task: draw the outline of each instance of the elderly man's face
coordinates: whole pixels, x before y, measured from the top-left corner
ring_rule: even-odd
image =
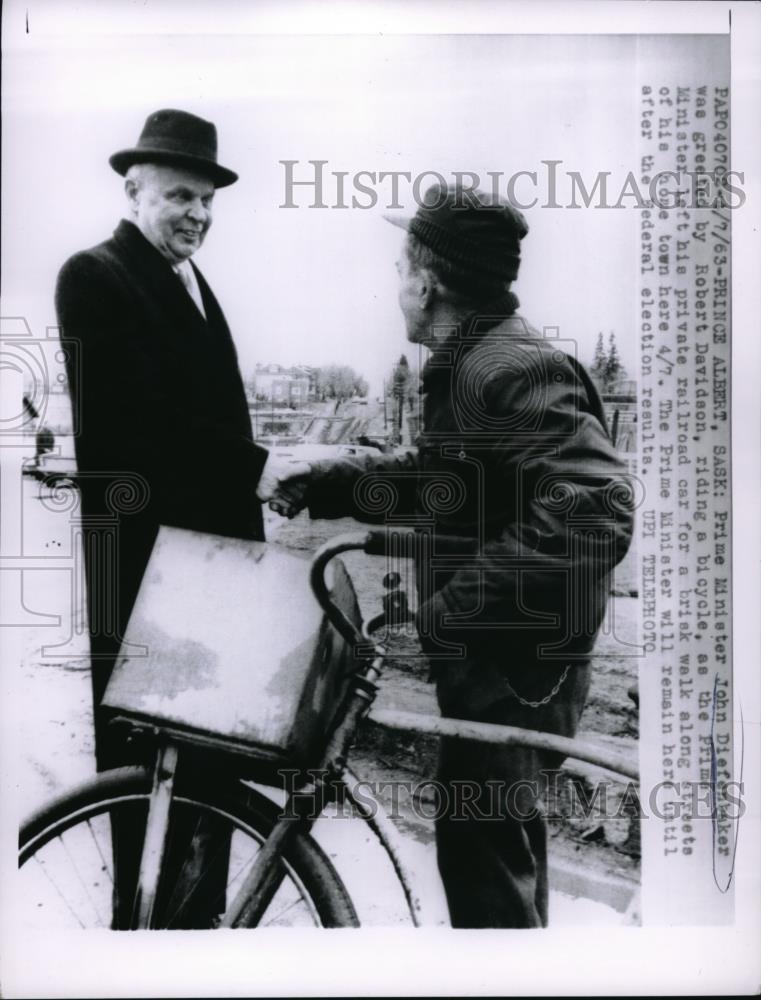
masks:
[[[414,270],[411,265],[404,245],[396,263],[397,270],[399,277],[399,304],[405,320],[407,339],[413,343],[424,343],[430,338],[430,319],[424,307],[426,300],[426,272]]]
[[[127,180],[126,188],[135,221],[143,234],[171,263],[178,263],[192,256],[201,245],[212,221],[213,182],[189,170],[171,166],[147,164],[141,166],[135,178]]]

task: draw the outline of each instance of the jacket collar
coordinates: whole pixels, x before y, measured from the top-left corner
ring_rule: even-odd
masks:
[[[423,391],[427,390],[430,384],[445,375],[450,376],[455,357],[460,358],[480,342],[488,332],[497,331],[507,336],[531,336],[525,321],[515,313],[520,303],[514,293],[508,291],[505,296],[489,304],[466,316],[450,335],[434,347],[422,370]]]
[[[126,250],[135,255],[143,257],[162,269],[177,275],[174,267],[160,251],[145,237],[136,224],[126,219],[122,219],[113,234],[115,240]],[[194,262],[188,258],[187,262],[192,267],[197,279],[200,279],[200,273]]]
[[[143,234],[136,224],[126,219],[122,219],[113,234],[115,241],[124,249],[133,254],[142,256],[156,264],[160,263],[164,265],[165,269],[173,270],[170,263]]]
[[[134,223],[122,218],[113,234],[114,241],[142,274],[146,281],[159,293],[174,301],[176,306],[187,313],[188,321],[196,321],[205,325],[207,321],[199,311],[183,284],[181,279],[170,263],[143,234]],[[197,267],[191,261],[199,286],[208,318],[211,305],[208,287]]]

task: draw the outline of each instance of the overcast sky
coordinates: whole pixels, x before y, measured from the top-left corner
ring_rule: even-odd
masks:
[[[637,209],[546,209],[546,160],[562,161],[559,172],[578,171],[590,187],[598,170],[610,171],[615,192],[631,169],[636,172],[637,37],[629,36],[286,36],[218,35],[206,38],[179,35],[107,37],[75,33],[37,38],[33,31],[5,46],[4,84],[3,271],[4,315],[26,315],[36,330],[55,323],[52,295],[57,270],[69,254],[108,237],[124,211],[123,181],[106,164],[111,152],[135,144],[147,113],[162,107],[181,107],[216,121],[220,138],[220,161],[240,173],[240,182],[217,193],[214,224],[196,261],[211,283],[230,322],[245,374],[260,363],[349,363],[368,378],[375,393],[392,363],[408,348],[397,303],[395,262],[403,234],[381,218],[392,193],[388,182],[376,185],[380,201],[374,209],[313,209],[307,189],[297,190],[295,210],[280,207],[285,199],[285,159],[299,161],[298,177],[310,176],[309,159],[328,160],[325,171],[348,171],[347,188],[358,171],[472,171],[503,171],[505,178],[522,170],[538,172],[539,205],[525,211],[530,226],[516,289],[526,318],[537,327],[558,326],[561,338],[576,342],[580,359],[590,361],[597,333],[615,331],[624,362],[633,374],[636,364],[635,269],[637,265]],[[414,211],[409,183],[401,183],[401,199]],[[533,194],[527,181],[515,190],[528,201]],[[335,197],[335,182],[326,185],[326,201]],[[663,39],[664,59],[676,43]],[[557,197],[567,201],[567,183]]]

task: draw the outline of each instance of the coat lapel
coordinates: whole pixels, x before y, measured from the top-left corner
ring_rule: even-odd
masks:
[[[132,223],[122,220],[113,237],[126,260],[129,273],[134,281],[135,294],[147,297],[146,307],[155,319],[155,325],[181,369],[189,365],[202,378],[207,380],[222,371],[229,382],[228,402],[239,410],[237,417],[243,427],[250,423],[242,380],[237,363],[237,352],[223,313],[213,293],[198,268],[191,262],[200,288],[206,314],[204,318],[173,268]]]
[[[141,286],[172,315],[173,322],[189,332],[194,331],[207,336],[207,323],[184,286],[181,279],[162,255],[142,234],[134,224],[122,219],[114,234],[116,243],[128,258],[133,272],[139,276]]]

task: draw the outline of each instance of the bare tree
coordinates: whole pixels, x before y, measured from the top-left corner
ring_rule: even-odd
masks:
[[[334,398],[339,404],[355,395],[366,396],[368,391],[368,382],[350,366],[332,364],[317,369],[315,382],[316,386],[316,393],[319,400],[324,401]]]

